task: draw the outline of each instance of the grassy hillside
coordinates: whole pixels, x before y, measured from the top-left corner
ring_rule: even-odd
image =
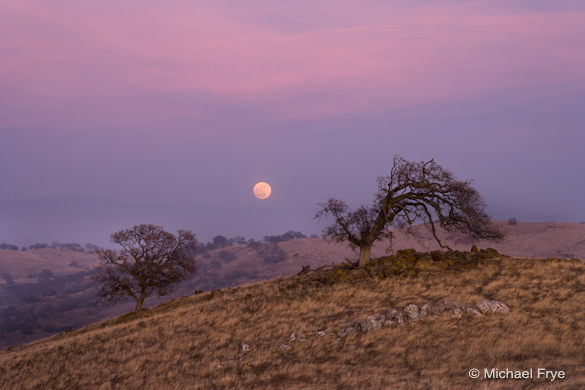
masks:
[[[47,269],[57,276],[77,273],[81,271],[87,271],[99,264],[97,256],[92,252],[63,249],[45,248],[41,249],[22,251],[0,250],[0,274],[6,273],[10,275],[14,283],[26,283],[35,281],[41,271]],[[6,280],[0,276],[0,284],[6,284]]]
[[[12,274],[15,283],[10,286],[0,277],[0,347],[25,343],[71,328],[75,329],[111,316],[119,315],[132,309],[134,303],[128,302],[114,307],[96,304],[97,285],[89,279],[98,260],[92,253],[47,248],[23,252],[0,250],[0,275],[7,272]],[[176,297],[190,295],[197,290],[209,291],[215,289],[236,286],[294,274],[307,264],[315,268],[325,265],[341,263],[345,258],[356,258],[356,253],[346,245],[333,243],[320,239],[298,239],[274,244],[263,244],[259,246],[237,245],[211,250],[197,256],[198,272],[189,280],[178,286],[174,295],[160,299],[153,297],[146,302],[147,306],[152,306]],[[497,222],[509,235],[500,243],[480,243],[480,247],[496,247],[500,252],[520,257],[572,257],[585,258],[585,224],[565,223],[520,223],[511,226],[504,222]],[[394,248],[414,248],[427,251],[438,248],[427,230],[419,225],[417,239],[395,232]],[[468,250],[473,243],[460,237],[442,234],[445,242],[455,249]],[[386,244],[380,241],[373,250],[373,256],[385,255]],[[43,269],[52,270],[54,277],[42,279],[37,276]]]
[[[498,256],[457,260],[436,261],[427,256],[406,256],[372,262],[368,273],[340,266],[240,287],[180,298],[140,313],[105,321],[27,345],[0,351],[0,388],[13,389],[26,388],[179,389],[290,388],[300,389],[378,388],[515,388],[519,387],[576,389],[585,387],[585,368],[582,352],[585,348],[585,263],[576,260],[507,258]],[[479,316],[466,312],[459,318],[446,315],[339,337],[337,332],[353,321],[386,312],[391,308],[403,309],[407,305],[454,301],[468,307],[483,299],[499,300],[510,306],[510,313]],[[531,369],[539,367],[566,371],[566,379],[555,381],[550,387],[542,378],[530,381],[469,379],[469,368]],[[298,336],[292,342],[291,332]]]

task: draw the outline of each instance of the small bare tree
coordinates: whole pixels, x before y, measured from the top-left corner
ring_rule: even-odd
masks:
[[[191,231],[179,230],[177,236],[165,231],[159,226],[148,224],[142,224],[129,229],[122,230],[111,235],[111,241],[123,247],[120,251],[108,250],[96,250],[102,262],[101,271],[94,279],[102,283],[98,296],[102,299],[115,303],[124,297],[129,296],[136,300],[135,312],[140,311],[146,297],[156,293],[159,297],[171,293],[173,286],[179,282],[188,278],[196,271],[194,255],[197,243],[195,235]]]
[[[372,206],[368,207],[362,205],[354,211],[348,211],[348,205],[343,201],[332,198],[320,204],[320,209],[314,217],[318,219],[328,216],[333,216],[334,222],[324,229],[323,236],[340,242],[347,241],[351,246],[360,248],[359,267],[364,267],[370,259],[370,250],[375,241],[382,238],[392,239],[392,228],[405,228],[417,223],[425,223],[441,248],[449,248],[439,240],[436,231],[437,225],[446,230],[462,232],[474,239],[498,240],[504,235],[491,225],[489,217],[484,210],[485,205],[480,195],[471,185],[469,181],[457,181],[451,173],[440,166],[433,160],[422,162],[410,162],[396,155],[389,176],[378,178],[378,189]]]

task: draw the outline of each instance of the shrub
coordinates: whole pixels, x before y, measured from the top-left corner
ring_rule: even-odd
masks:
[[[44,243],[34,243],[36,244],[29,245],[28,249],[34,250],[35,249],[39,249],[48,248],[49,246],[48,244]]]
[[[275,243],[268,244],[262,244],[255,248],[255,249],[258,254],[263,260],[264,264],[274,264],[283,261],[286,257],[286,252]]]
[[[293,231],[291,230],[281,235],[269,236],[264,236],[264,242],[275,243],[292,240],[296,239],[305,238],[307,237],[302,233],[297,231]]]
[[[225,250],[221,250],[218,254],[218,258],[223,261],[223,262],[228,263],[236,259],[237,256],[233,253],[231,251]]]

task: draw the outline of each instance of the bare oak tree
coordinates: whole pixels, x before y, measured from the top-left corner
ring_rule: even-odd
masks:
[[[122,230],[111,235],[111,242],[121,245],[122,249],[118,251],[110,250],[96,250],[102,262],[101,271],[94,279],[102,283],[98,296],[113,303],[117,302],[124,297],[129,296],[136,300],[135,312],[140,311],[145,298],[156,293],[159,297],[171,293],[173,286],[179,282],[188,278],[196,271],[195,260],[193,256],[197,245],[196,237],[191,231],[179,230],[177,236],[167,232],[160,226],[148,224],[142,224],[129,229]]]
[[[351,246],[360,248],[359,267],[364,267],[370,259],[370,250],[375,241],[382,238],[392,239],[392,228],[405,228],[417,223],[425,223],[441,248],[449,248],[437,237],[437,225],[448,231],[456,231],[467,234],[472,239],[498,240],[504,235],[491,225],[489,216],[485,212],[485,205],[479,193],[472,187],[470,182],[456,180],[451,173],[440,166],[434,160],[419,162],[410,162],[396,155],[389,176],[378,178],[378,188],[372,207],[361,206],[354,211],[349,211],[346,202],[332,198],[319,205],[320,209],[314,216],[318,219],[329,216],[334,217],[334,222],[324,229],[323,236],[340,242],[347,241]]]

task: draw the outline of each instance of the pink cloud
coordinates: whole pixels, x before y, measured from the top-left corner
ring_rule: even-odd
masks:
[[[101,2],[93,4],[62,0],[49,3],[24,1],[0,4],[1,50],[5,59],[0,66],[0,84],[43,99],[73,101],[80,96],[112,96],[118,99],[144,91],[179,92],[200,91],[233,102],[264,105],[280,115],[299,117],[330,115],[346,112],[399,107],[445,99],[457,98],[508,88],[584,80],[585,74],[585,11],[558,13],[487,12],[483,4],[455,3],[445,6],[396,3],[326,2],[295,3],[295,11],[289,11],[290,4],[267,3],[259,14],[225,3],[175,2],[162,6],[154,2]]]

